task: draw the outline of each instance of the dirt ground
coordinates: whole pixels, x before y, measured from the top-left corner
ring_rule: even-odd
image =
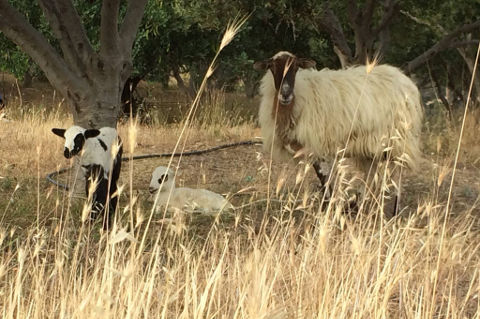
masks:
[[[312,168],[304,176],[303,183],[296,185],[296,178],[304,173],[306,166],[292,163],[288,164],[273,162],[271,174],[268,173],[269,161],[268,155],[263,152],[261,145],[249,145],[221,150],[201,155],[185,156],[180,159],[174,158],[172,164],[174,168],[178,167],[177,187],[205,188],[229,197],[233,204],[238,206],[253,200],[265,199],[269,196],[276,198],[293,193],[302,198],[305,191],[313,192],[318,190],[318,180]],[[425,156],[417,172],[406,171],[402,180],[403,188],[401,207],[406,214],[415,212],[419,206],[431,202],[441,205],[447,201],[452,172],[447,166],[453,164],[444,157]],[[452,195],[452,212],[462,212],[470,209],[480,215],[479,199],[480,195],[480,169],[471,163],[459,160]],[[132,186],[135,194],[149,205],[151,198],[148,190],[151,174],[156,167],[168,165],[169,158],[150,158],[123,163],[121,183],[129,184],[131,166],[133,170]],[[252,128],[241,133],[224,131],[226,135],[214,140],[203,134],[190,137],[184,151],[204,149],[222,144],[245,140],[253,140],[259,136],[259,130]],[[141,136],[134,155],[171,152],[175,144],[164,141],[152,141]],[[279,180],[285,180],[280,192],[276,193]]]
[[[318,182],[313,170],[308,171],[301,185],[295,184],[296,176],[304,173],[304,165],[273,163],[270,175],[268,156],[262,150],[260,145],[250,145],[222,150],[202,155],[186,156],[172,160],[174,167],[178,167],[177,186],[205,188],[228,196],[234,205],[241,205],[248,201],[265,199],[269,196],[275,198],[293,192],[303,196],[304,191],[315,192]],[[62,155],[62,141],[49,132],[52,127],[67,127],[71,122],[61,117],[44,122],[37,118],[23,122],[18,120],[8,123],[0,122],[0,207],[0,211],[5,209],[4,219],[13,225],[30,225],[34,219],[38,189],[44,194],[56,189],[45,180],[45,175],[59,167],[64,167],[70,164]],[[403,190],[401,206],[407,212],[414,212],[417,207],[429,202],[441,205],[446,203],[452,174],[451,169],[458,131],[448,133],[443,126],[439,128],[435,126],[433,116],[427,114],[424,137],[424,159],[416,173],[406,171],[403,180]],[[470,117],[457,168],[452,196],[452,213],[471,210],[480,215],[478,202],[480,194],[480,153],[478,139],[478,125],[480,121],[480,114]],[[228,127],[217,124],[211,127],[190,129],[184,150],[198,150],[222,144],[255,139],[260,135],[259,129],[251,122],[233,127]],[[120,182],[126,185],[122,203],[126,202],[129,196],[130,176],[134,195],[138,196],[146,208],[150,207],[148,187],[152,171],[158,166],[168,164],[169,158],[150,158],[128,162],[124,162]],[[179,125],[157,125],[139,125],[134,155],[172,152],[179,133]],[[66,108],[58,105],[60,99],[49,89],[39,86],[32,89],[22,90],[24,109],[32,108],[34,104],[43,105],[49,102],[53,110]],[[15,97],[16,88],[12,83],[9,87],[11,106],[19,103],[19,97]],[[120,135],[128,145],[128,125],[123,123],[120,127]],[[15,196],[26,200],[14,202],[10,200],[16,184],[21,185]],[[31,147],[32,143],[43,147],[38,156]],[[70,172],[59,177],[60,181],[68,180]],[[245,106],[250,114],[255,106],[250,103]],[[285,180],[282,190],[277,193],[277,186]],[[435,146],[438,140],[448,147]],[[124,156],[128,156],[128,151],[124,151]],[[444,118],[437,122],[444,123]]]

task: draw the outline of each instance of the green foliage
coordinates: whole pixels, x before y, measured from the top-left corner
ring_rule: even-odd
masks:
[[[21,80],[26,72],[30,69],[32,73],[39,74],[40,70],[33,65],[28,55],[27,55],[1,33],[0,34],[0,71],[7,71],[11,73]],[[16,1],[11,1],[20,12],[24,14],[27,21],[51,40],[54,40],[49,31],[48,24],[43,17],[42,12],[36,1],[30,0],[14,0]]]
[[[239,15],[250,15],[242,30],[223,52],[210,85],[232,91],[242,85],[250,96],[260,75],[251,68],[254,61],[268,57],[280,50],[289,50],[300,56],[307,56],[315,59],[319,67],[339,68],[340,62],[334,51],[330,36],[319,26],[318,19],[323,14],[326,2],[314,0],[247,0],[243,1],[221,0],[153,0],[148,2],[142,24],[139,30],[133,52],[134,62],[134,75],[168,85],[169,77],[181,74],[190,74],[185,87],[195,88],[203,76],[217,48],[227,24]],[[446,33],[462,25],[480,19],[480,0],[440,0],[424,1],[406,0],[399,2],[400,10],[394,17],[390,25],[389,44],[381,61],[400,66],[416,57],[433,45]],[[31,65],[30,59],[0,34],[0,68],[21,78]],[[101,0],[88,1],[73,0],[93,47],[98,48]],[[56,43],[39,7],[34,0],[10,0],[24,14],[32,25],[46,35],[49,41]],[[348,18],[348,0],[337,0],[327,2],[340,22],[348,44],[354,53],[355,49],[354,31]],[[436,56],[431,62],[432,70],[442,78],[446,76],[445,60],[462,65],[462,59],[453,48]],[[372,26],[379,26],[383,13],[383,5],[377,4],[373,13]],[[365,6],[365,0],[359,0],[355,3],[360,10]],[[420,71],[425,79],[429,73],[425,66]],[[125,1],[122,1],[121,14],[125,11]],[[414,21],[413,16],[420,21]]]

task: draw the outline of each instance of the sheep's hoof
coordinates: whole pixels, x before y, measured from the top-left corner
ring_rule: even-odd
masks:
[[[104,210],[104,205],[100,203],[95,203],[92,208],[90,215],[90,221],[92,222],[96,221],[101,212],[105,211]]]
[[[359,202],[360,198],[359,194],[355,194],[349,197],[345,203],[344,208],[344,213],[351,216],[355,216],[358,214],[359,210]]]
[[[400,203],[399,196],[397,195],[395,195],[394,200],[392,215],[392,217],[394,217],[398,215],[400,210]]]

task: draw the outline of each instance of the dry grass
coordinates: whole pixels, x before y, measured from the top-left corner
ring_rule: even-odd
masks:
[[[456,204],[443,235],[442,227],[451,161],[436,154],[437,163],[420,175],[406,177],[407,202],[411,203],[403,217],[384,219],[384,207],[375,204],[354,219],[342,214],[342,201],[320,210],[319,194],[308,187],[314,179],[305,164],[292,165],[282,172],[282,166],[274,166],[270,204],[267,210],[268,159],[258,154],[258,148],[244,148],[202,156],[185,158],[181,160],[179,183],[209,188],[219,192],[234,194],[232,201],[242,208],[230,214],[215,217],[181,214],[151,214],[151,205],[145,192],[153,166],[167,163],[168,159],[142,160],[125,167],[121,180],[125,184],[132,184],[133,193],[123,189],[117,227],[109,234],[99,233],[99,226],[81,222],[82,203],[71,202],[67,195],[42,181],[46,172],[56,169],[57,163],[68,164],[61,156],[62,141],[49,132],[52,126],[67,126],[69,122],[56,113],[44,116],[34,113],[20,121],[1,123],[0,134],[11,139],[1,139],[2,159],[0,173],[3,190],[1,209],[4,213],[0,235],[0,309],[3,318],[33,317],[112,318],[385,318],[479,318],[480,264],[478,207],[475,198],[462,197],[459,190]],[[126,138],[135,132],[135,154],[170,152],[182,127],[178,125],[166,127],[131,126],[127,123],[120,127],[120,134]],[[184,133],[189,137],[184,149],[197,149],[227,141],[249,139],[258,132],[249,125],[210,128],[202,126],[188,126]],[[479,171],[470,170],[460,174],[458,188],[468,185],[479,194],[478,178],[461,182]],[[137,224],[134,229],[127,228],[132,215]],[[5,186],[5,180],[14,180],[10,186]]]
[[[178,214],[152,216],[152,222],[147,226],[151,207],[138,192],[134,196],[136,203],[129,202],[128,195],[123,194],[118,227],[108,234],[98,232],[99,227],[80,222],[81,207],[68,207],[68,199],[61,191],[47,188],[41,182],[38,222],[23,230],[7,229],[0,230],[0,310],[3,318],[31,317],[108,318],[353,318],[480,318],[479,304],[480,280],[479,223],[473,205],[457,211],[448,221],[440,256],[441,229],[444,204],[431,200],[439,189],[432,186],[431,193],[418,203],[414,213],[402,218],[384,219],[381,205],[352,219],[342,215],[340,205],[321,210],[315,193],[305,189],[308,179],[303,177],[305,166],[299,165],[295,173],[286,176],[285,188],[291,187],[273,198],[269,210],[261,200],[265,195],[266,175],[262,173],[263,163],[255,162],[255,191],[236,199],[248,204],[233,214],[215,217]],[[138,141],[149,141],[143,133],[162,140],[169,136],[168,130],[140,128]],[[61,147],[52,134],[48,134],[43,145],[53,148],[53,158],[58,158]],[[225,185],[225,190],[236,191],[249,184],[243,179],[233,187],[217,177],[216,182]],[[26,122],[15,124],[30,132],[29,138],[40,134]],[[231,170],[243,160],[238,159],[231,165],[219,160],[216,164]],[[36,151],[23,148],[25,156],[35,163]],[[137,225],[133,230],[127,228],[130,214],[134,214]],[[213,142],[207,132],[201,132],[195,139]],[[6,208],[8,214],[21,199],[15,197],[12,206]],[[42,171],[51,166],[47,161],[42,161]],[[191,173],[199,178],[200,172],[190,168]],[[140,177],[136,166],[133,171],[135,178]],[[442,184],[445,175],[440,175],[437,184]],[[122,132],[128,136],[128,128],[124,127]],[[45,130],[53,123],[47,122]],[[436,273],[437,260],[440,265]]]
[[[343,213],[344,199],[339,194],[327,205],[322,205],[321,195],[311,186],[313,177],[307,162],[285,168],[276,165],[269,171],[269,159],[253,148],[245,148],[171,162],[180,168],[179,184],[197,185],[233,195],[232,201],[240,208],[231,213],[215,216],[187,215],[183,213],[154,213],[145,191],[153,166],[168,163],[168,159],[135,162],[125,165],[121,180],[124,185],[116,225],[110,233],[103,233],[100,226],[84,222],[87,203],[72,201],[68,194],[43,182],[44,173],[57,168],[57,163],[67,164],[61,157],[62,141],[49,132],[52,126],[68,126],[68,120],[56,113],[45,115],[34,112],[21,120],[0,124],[0,148],[2,153],[0,171],[0,210],[3,214],[0,225],[0,311],[2,318],[341,318],[480,318],[480,260],[478,195],[480,188],[477,168],[466,160],[454,183],[451,213],[444,220],[452,162],[451,154],[443,155],[441,143],[422,165],[421,174],[405,176],[404,213],[396,218],[386,218],[385,195],[377,194],[376,200],[365,202],[361,214],[351,218]],[[183,124],[166,127],[138,126],[128,122],[119,128],[127,149],[136,154],[185,150],[253,137],[258,133],[248,124],[233,127],[207,126],[187,120]],[[465,186],[473,194],[463,194]]]

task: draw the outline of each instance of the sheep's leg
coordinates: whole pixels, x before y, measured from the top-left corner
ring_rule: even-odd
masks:
[[[87,166],[82,167],[86,170],[85,173],[85,193],[88,199],[91,195],[92,205],[92,209],[90,215],[90,220],[93,221],[95,220],[97,216],[96,214],[97,210],[96,199],[96,194],[97,190],[96,189],[92,189],[90,195],[90,188],[92,183],[94,183],[97,177],[91,165]]]
[[[99,215],[104,215],[104,219],[106,215],[106,205],[108,197],[108,179],[107,179],[102,176],[103,177],[100,177],[99,183],[95,194],[96,196],[95,201],[96,199],[96,206],[95,219]]]
[[[86,188],[87,196],[88,194],[91,183],[95,182],[97,183],[96,187],[93,191],[92,198],[92,210],[89,218],[93,221],[98,217],[98,215],[104,212],[107,200],[108,188],[108,180],[104,178],[104,172],[103,168],[99,165],[90,165],[88,168]]]
[[[400,209],[401,196],[402,182],[402,176],[401,171],[398,175],[398,187],[396,190],[395,198],[394,201],[393,216],[395,216],[399,213]]]
[[[392,195],[393,203],[393,208],[391,212],[392,217],[397,215],[400,211],[402,180],[401,167],[390,164],[390,166],[388,162],[382,162],[378,160],[375,159],[371,160],[365,160],[361,163],[365,176],[365,193],[369,193],[373,196],[378,196],[383,193],[381,190],[382,185],[381,184],[385,182],[389,184],[393,181],[395,181],[397,185],[393,185],[393,192],[388,192]],[[387,181],[383,181],[383,179],[381,176],[378,181],[375,178],[375,174],[380,174],[382,177],[386,170],[390,170],[391,174]],[[390,204],[387,211],[390,212]],[[369,195],[365,194],[364,193],[364,197]],[[380,167],[382,171],[378,171]]]
[[[378,174],[379,165],[379,161],[374,158],[355,158],[355,164],[361,175],[361,183],[360,188],[355,196],[355,203],[349,203],[349,205],[355,207],[356,211],[364,210],[363,206],[369,203],[369,198],[377,196],[378,188],[379,187],[378,182],[375,177],[376,174]]]
[[[103,225],[104,229],[112,228],[111,227],[114,220],[116,209],[118,201],[118,194],[114,195],[117,190],[117,183],[120,175],[121,167],[121,159],[123,151],[122,145],[117,154],[113,164],[112,175],[110,180],[109,191],[109,198],[110,196],[108,215],[106,213]]]
[[[326,168],[328,164],[324,161],[319,161],[317,160],[313,162],[313,166],[316,174],[320,181],[320,184],[321,188],[325,195],[325,199],[327,202],[330,198],[333,191],[331,186],[328,182],[329,177],[331,170],[331,169]]]

